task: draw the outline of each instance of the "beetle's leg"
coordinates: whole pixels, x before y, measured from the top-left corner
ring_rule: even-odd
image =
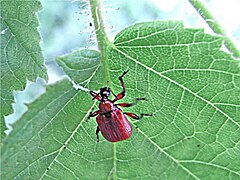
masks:
[[[127,112],[125,112],[123,113],[134,119],[140,120],[143,116],[152,116],[152,114],[140,114],[140,116],[137,115],[133,113]]]
[[[123,89],[121,93],[117,94],[114,100],[113,101],[113,102],[117,101],[121,99],[125,96],[126,89],[124,83],[123,78],[126,74],[128,71],[129,70],[124,71],[123,73],[119,78],[122,88]]]
[[[114,95],[115,99],[117,96],[111,89],[111,93]]]
[[[95,91],[90,91],[90,93],[93,97],[92,100],[97,99],[99,102],[101,99],[101,98],[99,94],[100,93],[93,92]]]
[[[131,106],[136,105],[137,101],[144,100],[148,100],[145,98],[136,98],[136,102],[134,103],[123,103],[115,104],[115,105],[123,107],[130,107]]]
[[[99,114],[99,110],[98,110],[94,112],[90,112],[90,113],[87,120],[86,121],[92,117],[97,116]]]
[[[135,105],[137,103],[118,103],[120,104],[115,104],[115,105],[123,107],[129,107]]]
[[[98,126],[97,125],[96,134],[97,142],[99,142],[99,134],[100,130]]]

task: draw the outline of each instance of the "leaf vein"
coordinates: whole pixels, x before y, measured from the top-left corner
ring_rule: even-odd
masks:
[[[169,81],[173,83],[178,86],[187,91],[191,94],[200,99],[214,108],[223,115],[229,119],[236,125],[240,128],[240,124],[239,124],[233,120],[230,116],[217,107],[211,102],[210,102],[197,94],[192,91],[186,87],[182,85],[170,78],[166,76],[161,73],[160,73],[144,64],[131,57],[131,56],[118,49],[118,47],[114,46],[116,47],[112,47],[121,54],[125,56],[127,58],[133,61],[137,64],[138,64],[143,67],[152,72]]]

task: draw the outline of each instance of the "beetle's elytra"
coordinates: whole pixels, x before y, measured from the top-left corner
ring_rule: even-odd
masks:
[[[122,92],[116,95],[112,92],[110,88],[106,87],[100,89],[100,93],[97,93],[93,91],[90,91],[90,93],[93,97],[93,101],[95,99],[99,101],[100,101],[99,106],[99,110],[90,113],[88,117],[88,119],[91,117],[97,116],[96,119],[98,125],[96,131],[97,141],[99,141],[99,135],[98,135],[100,131],[105,139],[111,142],[116,142],[128,139],[131,136],[132,132],[132,128],[129,122],[125,116],[126,115],[138,120],[142,118],[144,116],[151,116],[151,114],[140,114],[140,116],[130,112],[124,112],[117,106],[125,107],[129,107],[133,105],[135,105],[135,103],[121,103],[115,104],[115,102],[121,99],[125,96],[126,89],[124,83],[123,78],[128,71],[124,71],[122,75],[119,78],[122,88]],[[108,96],[109,98],[111,91],[115,97],[113,100],[108,99]],[[145,100],[145,98],[138,98],[135,100]]]

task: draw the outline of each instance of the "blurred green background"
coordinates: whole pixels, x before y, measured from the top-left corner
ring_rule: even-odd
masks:
[[[25,103],[30,103],[45,92],[45,85],[48,83],[53,83],[62,78],[64,73],[55,63],[54,58],[80,48],[87,48],[96,49],[96,44],[93,24],[89,7],[87,0],[70,0],[66,1],[60,0],[41,0],[43,8],[39,13],[39,17],[40,25],[39,30],[42,37],[41,45],[48,70],[49,81],[47,82],[41,79],[37,79],[35,83],[31,82],[27,82],[26,89],[21,92],[14,92],[15,96],[14,113],[6,117],[6,121],[11,131],[10,123],[11,124],[16,121],[27,109]],[[186,27],[204,28],[206,33],[212,33],[212,32],[205,22],[187,0],[104,0],[102,3],[103,12],[105,16],[106,29],[110,40],[113,40],[115,35],[124,28],[139,22],[158,20],[183,20]],[[205,1],[212,13],[223,27],[227,33],[234,41],[240,50],[240,20],[238,17],[238,7],[240,7],[240,0],[220,0],[210,0]]]

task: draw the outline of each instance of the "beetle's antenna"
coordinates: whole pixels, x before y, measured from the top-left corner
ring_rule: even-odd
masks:
[[[99,93],[98,93],[91,99],[94,100],[95,100],[98,95],[99,97]]]
[[[90,93],[93,97],[92,100],[96,99],[99,95],[100,93],[101,92],[96,93],[98,92],[90,91]]]

